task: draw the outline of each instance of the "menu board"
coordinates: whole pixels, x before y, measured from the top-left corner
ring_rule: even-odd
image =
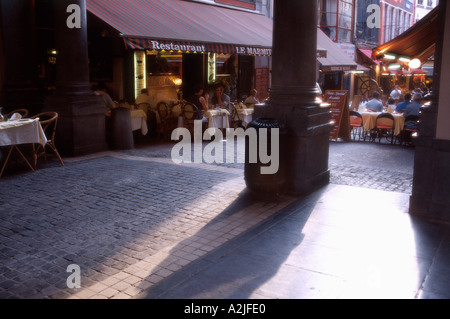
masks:
[[[330,109],[332,117],[332,121],[333,127],[330,133],[330,139],[336,140],[340,137],[345,139],[349,138],[349,121],[347,100],[348,90],[327,90],[325,93],[325,101],[330,104]]]

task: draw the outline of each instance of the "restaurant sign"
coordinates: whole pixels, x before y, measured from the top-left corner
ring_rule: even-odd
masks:
[[[166,40],[142,38],[132,38],[126,37],[124,40],[127,47],[133,50],[158,50],[173,51],[191,53],[195,52],[200,53],[208,52],[229,54],[252,55],[271,55],[272,51],[272,48],[246,46],[229,44],[199,42]]]
[[[272,53],[272,49],[268,48],[255,47],[235,46],[235,52],[236,54],[249,55],[271,55]]]

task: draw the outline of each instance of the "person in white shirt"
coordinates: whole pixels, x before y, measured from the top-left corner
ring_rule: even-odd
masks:
[[[141,91],[141,93],[136,97],[135,104],[137,106],[139,106],[139,104],[146,103],[150,105],[147,108],[147,109],[144,109],[145,107],[142,108],[147,115],[148,109],[148,108],[151,105],[152,101],[149,95],[149,92],[147,88],[143,88]]]
[[[402,91],[400,90],[398,85],[395,85],[394,89],[391,91],[390,96],[392,98],[395,100],[400,100],[400,99],[402,95]]]
[[[258,99],[256,97],[257,91],[256,89],[252,89],[250,92],[250,96],[247,97],[244,102],[245,105],[259,104],[260,103]]]

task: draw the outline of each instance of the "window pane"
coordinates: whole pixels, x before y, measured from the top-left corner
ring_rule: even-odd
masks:
[[[339,28],[338,33],[339,39],[337,40],[347,42],[351,42],[351,31],[352,30],[346,29]]]
[[[341,15],[345,15],[351,17],[352,15],[352,4],[347,2],[341,1],[339,3],[339,14]]]
[[[337,0],[321,0],[321,4],[320,9],[322,12],[327,12],[336,13],[337,11]]]

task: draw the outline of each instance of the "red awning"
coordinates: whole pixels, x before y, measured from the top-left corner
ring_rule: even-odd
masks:
[[[272,31],[273,24],[272,20],[265,16],[260,14],[211,5],[188,1],[172,0],[153,0],[149,1],[129,0],[87,0],[87,10],[116,29],[124,39],[126,45],[131,49],[143,50],[148,49],[185,51],[192,51],[259,55],[271,55]]]
[[[370,49],[366,49],[358,48],[359,51],[373,63],[379,65],[380,63],[381,62],[377,60],[373,60],[372,57],[372,50]]]

